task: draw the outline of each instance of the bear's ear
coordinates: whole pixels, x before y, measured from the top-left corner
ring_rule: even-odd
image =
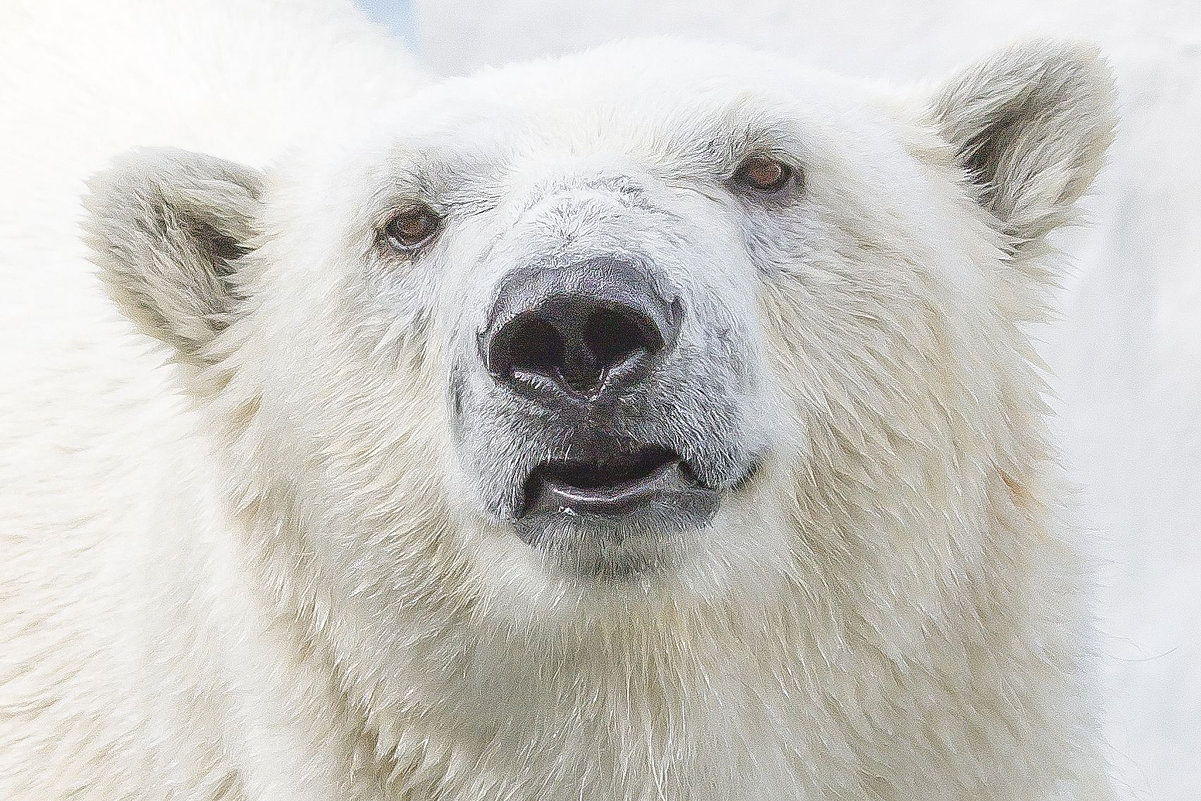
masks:
[[[145,333],[173,347],[177,360],[204,365],[206,345],[231,322],[241,298],[234,275],[237,260],[250,250],[262,184],[260,172],[220,159],[176,149],[141,149],[123,156],[112,168],[91,178],[85,205],[91,216],[85,225],[102,280],[122,311]]]
[[[937,92],[930,107],[938,130],[957,151],[959,160],[976,189],[980,202],[994,215],[1017,251],[1070,219],[1073,202],[1088,188],[1100,167],[1115,126],[1113,77],[1097,49],[1077,43],[1041,40],[1013,46],[963,70]]]

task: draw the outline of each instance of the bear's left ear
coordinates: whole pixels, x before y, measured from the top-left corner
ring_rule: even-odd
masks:
[[[236,273],[238,260],[252,249],[262,183],[262,174],[250,168],[203,154],[164,148],[144,148],[123,156],[113,167],[89,180],[91,195],[84,199],[91,218],[85,223],[101,279],[121,310],[145,333],[171,346],[178,361],[204,366],[207,344],[232,321],[242,300]]]
[[[1113,76],[1097,49],[1079,43],[1042,40],[1013,46],[963,70],[937,92],[930,107],[937,130],[957,150],[959,161],[976,189],[979,200],[997,219],[1018,252],[1070,219],[1072,205],[1090,185],[1102,163],[1103,155],[1112,140],[1115,121]]]

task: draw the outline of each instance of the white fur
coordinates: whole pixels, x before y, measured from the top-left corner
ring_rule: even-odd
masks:
[[[1090,701],[1086,569],[1053,510],[1063,494],[1045,438],[1039,382],[1021,326],[1042,316],[1043,237],[1091,180],[1109,131],[1105,74],[1091,53],[1052,44],[1011,51],[943,91],[967,117],[1058,79],[1054,108],[1017,104],[1032,145],[1007,154],[996,178],[1015,205],[980,207],[997,194],[965,184],[954,157],[964,125],[922,98],[905,100],[738,49],[641,42],[423,88],[404,60],[332,3],[123,9],[8,10],[6,51],[38,85],[0,84],[19,124],[1,135],[19,170],[3,201],[4,391],[0,396],[0,797],[16,799],[951,799],[1105,798]],[[768,427],[771,457],[751,486],[730,497],[676,573],[612,585],[564,577],[480,509],[448,428],[444,388],[452,344],[494,277],[466,266],[498,264],[530,247],[583,248],[645,224],[585,179],[614,173],[638,182],[685,221],[694,252],[672,249],[669,229],[640,229],[678,269],[703,274],[735,317],[754,326],[752,367],[762,373],[746,415]],[[129,146],[179,145],[271,169],[254,246],[237,279],[254,300],[199,356],[155,350],[105,300],[76,231],[84,180]],[[808,177],[802,209],[775,217],[741,205],[697,178],[706,165],[678,156],[703,128],[749,120],[787,120]],[[371,251],[372,232],[410,153],[435,146],[446,164],[476,164],[476,176],[454,185],[480,213],[456,219],[425,262],[391,263]],[[102,252],[106,281],[127,280]]]

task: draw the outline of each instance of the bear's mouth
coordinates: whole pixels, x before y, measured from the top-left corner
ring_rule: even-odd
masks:
[[[561,512],[578,515],[623,516],[655,498],[701,488],[693,471],[679,454],[667,448],[651,445],[625,450],[598,449],[577,459],[554,460],[541,463],[533,469],[525,483],[522,517]]]

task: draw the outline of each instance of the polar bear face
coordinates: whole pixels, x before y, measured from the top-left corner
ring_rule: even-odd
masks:
[[[354,599],[366,611],[468,601],[524,617],[577,616],[604,603],[706,603],[736,593],[745,600],[796,580],[799,566],[837,557],[853,527],[889,539],[898,530],[964,519],[972,532],[984,512],[987,474],[1025,453],[1023,419],[1037,393],[1017,325],[1037,316],[1035,265],[1043,236],[1063,219],[1096,170],[1111,128],[1105,72],[1089,52],[1043,45],[1008,51],[956,78],[928,99],[903,102],[764,54],[656,41],[617,45],[558,61],[521,65],[435,85],[378,114],[344,125],[333,144],[317,145],[266,175],[218,159],[173,151],[139,151],[94,184],[92,225],[105,281],[129,317],[173,348],[189,391],[201,399],[230,488],[230,512],[276,559],[305,563],[334,599]]]

